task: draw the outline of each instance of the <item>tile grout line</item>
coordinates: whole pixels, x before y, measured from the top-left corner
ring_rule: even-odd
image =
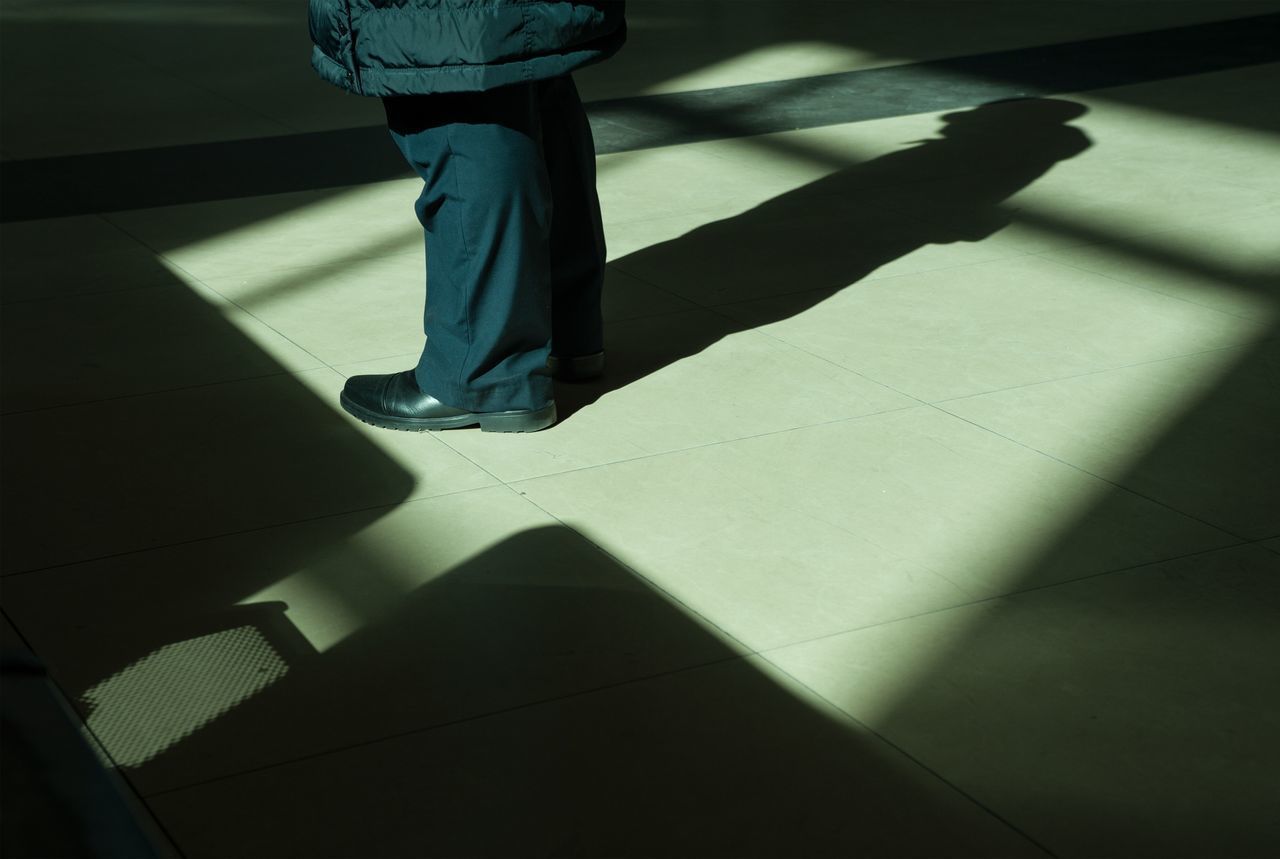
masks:
[[[435,731],[457,725],[500,716],[548,704],[572,700],[612,689],[635,685],[662,678],[736,661],[745,662],[757,652],[701,613],[661,587],[623,560],[616,557],[598,542],[562,520],[505,483],[504,488],[541,511],[561,525],[574,531],[596,551],[637,579],[656,597],[664,600],[704,628],[732,651],[726,656],[564,694],[547,697],[415,729],[366,740],[220,776],[146,795],[145,799],[196,788],[206,785],[301,762]]]
[[[895,407],[852,417],[778,429],[738,438],[721,440],[545,474],[505,480],[441,439],[442,444],[495,480],[497,485],[513,488],[520,484],[645,460],[680,454],[711,447],[762,438],[774,435],[876,417],[931,405],[917,400],[917,404]],[[91,557],[33,569],[0,574],[0,579],[53,570],[75,565],[175,547],[281,527],[287,527],[330,518],[381,509],[389,510],[408,504],[493,488],[488,486],[459,490],[386,504],[333,512],[310,517],[197,537],[191,539]],[[295,376],[326,368],[316,368],[308,371],[284,371],[279,373],[129,395],[84,403],[68,404],[5,414],[0,417],[18,416],[97,403],[144,397],[277,377],[285,375]]]
[[[1052,859],[1057,859],[1057,854],[1041,841],[949,779],[882,733],[850,713],[823,694],[775,663],[765,655],[759,656],[776,670],[827,704],[850,723],[871,735],[960,796],[1035,846]]]
[[[296,348],[304,354],[319,362],[325,369],[334,370],[333,365],[323,358],[303,346],[288,335],[284,333],[231,298],[218,291],[202,280],[197,280],[201,285],[218,295],[245,314]]]
[[[271,523],[230,531],[200,536],[174,542],[136,548],[29,569],[0,574],[0,583],[10,579],[68,568],[74,566],[187,546],[250,534],[264,532],[279,528],[286,528],[363,513],[382,510],[390,511],[403,507],[469,493],[475,493],[498,488],[500,483],[491,485],[454,490],[438,494],[406,499],[388,504],[379,504],[321,514],[294,520]]]
[[[5,418],[52,412],[64,409],[70,409],[169,394],[188,391],[193,391],[214,387],[288,376],[296,376],[329,368],[322,366],[306,370],[294,371],[283,368],[276,372],[213,381],[177,387],[159,388],[154,390],[122,394],[114,396],[10,411],[0,413],[0,418]]]
[[[864,632],[962,609],[970,609],[989,604],[997,603],[1043,591],[1072,586],[1095,579],[1141,572],[1147,568],[1212,554],[1253,546],[1266,550],[1261,541],[1245,540],[1237,543],[1193,551],[1183,554],[1097,572],[1055,582],[1047,583],[977,598],[968,601],[917,612],[886,620],[868,623],[793,641],[752,652],[750,655],[768,659],[770,654],[846,635]]]
[[[502,485],[511,488],[525,483],[645,460],[679,454],[701,449],[841,423],[847,423],[925,406],[970,424],[977,428],[1099,480],[1127,493],[1143,498],[1180,515],[1187,516],[1211,528],[1238,539],[1245,538],[1158,501],[1131,490],[1036,448],[1018,441],[940,407],[944,403],[1066,380],[1186,357],[1242,347],[1226,346],[1187,355],[1165,358],[1070,376],[934,402],[926,402],[861,374],[849,368],[812,353],[806,353],[894,392],[915,400],[916,404],[892,408],[857,416],[773,430],[762,433],[659,452],[530,477],[505,480],[457,449],[441,440],[449,449]],[[312,521],[380,509],[391,509],[411,503],[493,488],[493,486],[451,491],[437,495],[408,499],[388,505],[380,505],[333,512],[311,517],[193,538],[181,541],[86,558],[54,565],[0,575],[0,579],[63,568],[68,566],[153,551],[248,533],[301,524]],[[62,405],[9,413],[0,416],[9,417],[76,407],[82,405],[163,394],[288,375],[294,376],[324,368],[305,371],[283,371],[279,373],[143,393],[80,403]],[[785,341],[778,341],[801,351],[806,351]]]
[[[1056,855],[1046,846],[998,813],[943,776],[937,771],[833,701],[820,691],[802,680],[774,660],[771,655],[796,647],[845,635],[888,626],[954,610],[1004,601],[1011,597],[1072,585],[1085,581],[1112,575],[1136,572],[1157,565],[1246,546],[1257,546],[1261,549],[1272,551],[1262,544],[1266,540],[1275,538],[1264,538],[1227,546],[1197,551],[1183,555],[1093,574],[1069,580],[1027,588],[948,607],[931,610],[895,619],[857,627],[800,640],[759,651],[753,651],[751,656],[761,659],[795,683],[829,705],[849,721],[870,733],[1000,821],[1032,842],[1052,856]]]
[[[1208,521],[1194,514],[1181,510],[1155,498],[1095,473],[1083,467],[1066,461],[1046,451],[1041,450],[1031,445],[1014,439],[986,426],[937,406],[931,405],[935,410],[955,418],[1002,439],[1047,458],[1108,485],[1114,490],[1142,499],[1179,515],[1193,520],[1215,531],[1241,541],[1248,541],[1248,538],[1225,527]]]
[[[1052,250],[1036,252],[1033,255],[1043,259],[1047,262],[1066,267],[1144,291],[1150,294],[1173,300],[1208,311],[1214,314],[1247,321],[1256,321],[1252,317],[1199,302],[1183,296],[1167,293],[1126,278],[1092,269],[1062,259],[1052,259],[1050,255],[1058,253],[1062,250],[1074,250],[1084,247],[1111,248],[1109,244],[1100,243],[1067,248],[1057,248]],[[1226,287],[1235,293],[1255,294],[1256,290],[1230,283]]]
[[[607,559],[640,581],[655,594],[684,613],[688,617],[723,639],[740,648],[747,655],[755,654],[755,650],[701,612],[647,576],[643,572],[613,553],[597,540],[562,519],[522,493],[518,493],[520,497],[550,517],[561,526],[578,534]],[[514,491],[514,487],[507,487]]]
[[[1059,377],[1000,388],[938,400],[922,402],[935,407],[945,404],[997,394],[1079,379],[1120,371],[1207,355],[1259,345],[1275,340],[1280,342],[1280,334],[1273,334],[1247,342],[1218,346],[1202,350],[1161,357]]]
[[[288,342],[302,352],[330,369],[331,365],[264,321],[247,309],[209,284],[203,279],[143,239],[135,235],[124,226],[109,218],[104,214],[100,213],[95,216],[109,224],[153,253],[158,261],[167,268],[180,272],[188,279],[213,293]]]
[[[456,726],[485,720],[564,701],[569,701],[608,691],[746,659],[749,654],[732,654],[703,662],[609,683],[560,695],[555,695],[476,714],[450,719],[434,724],[305,754],[274,763],[259,766],[145,794],[144,800],[193,789],[220,782],[368,747],[426,734]]]
[[[657,452],[540,475],[516,478],[503,483],[510,486],[572,474],[668,456],[675,455],[717,446],[728,445],[760,438],[835,424],[860,420],[912,409],[920,407],[916,405],[908,405],[889,408],[854,417],[833,419],[816,423],[776,429],[737,438],[725,439]]]
[[[935,401],[927,401],[868,376],[854,369],[755,328],[734,333],[752,332],[760,334],[892,392],[913,400],[914,404],[895,407],[855,416],[778,429],[741,437],[716,441],[554,472],[547,474],[501,481],[505,485],[512,485],[692,451],[719,445],[731,444],[779,434],[856,421],[921,407],[927,407],[971,424],[978,428],[1100,480],[1110,482],[1079,467],[955,414],[941,407],[946,403],[1076,379],[1127,369],[1241,348],[1251,344],[1235,344],[1173,356],[1168,356],[1107,368],[1001,388]],[[1223,530],[1206,522],[1205,524],[1218,530]],[[1276,338],[1264,338],[1260,343]],[[1175,510],[1181,515],[1191,515]]]
[[[1039,380],[936,400],[926,400],[867,375],[858,370],[827,357],[810,351],[803,346],[757,328],[745,329],[773,338],[778,342],[858,376],[872,383],[914,400],[920,405],[935,406],[946,403],[1076,379],[1122,370],[1230,350],[1243,348],[1280,339],[1280,335],[1272,334],[1243,342],[1217,346],[1201,350],[1164,356],[1062,376]],[[714,312],[715,307],[728,305],[719,305],[705,308]],[[911,275],[896,275],[892,277],[905,277]],[[978,265],[983,263],[971,263],[966,265]],[[733,317],[724,317],[736,322]],[[887,280],[891,278],[876,279]]]
[[[215,288],[191,271],[120,224],[109,218],[104,214],[95,215],[152,252],[163,266],[182,273],[190,281],[196,283],[216,295],[289,343],[304,354],[319,362],[324,366],[333,369],[330,364],[269,324],[238,303]],[[292,372],[280,365],[287,374]],[[227,321],[234,326],[234,322]],[[243,335],[248,339],[248,335]]]

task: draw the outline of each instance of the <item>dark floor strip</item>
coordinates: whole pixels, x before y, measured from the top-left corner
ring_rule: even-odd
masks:
[[[1217,71],[1280,60],[1280,13],[1185,27],[792,80],[594,103],[590,106],[599,152],[606,153],[823,126],[968,107],[1003,99],[1087,91]]]
[[[968,107],[1001,99],[1085,91],[1280,61],[1280,13],[1234,20],[815,77],[697,91],[594,102],[588,105],[599,153],[603,154]],[[273,137],[0,163],[0,221],[24,220],[348,186],[402,177],[409,174],[381,126]]]

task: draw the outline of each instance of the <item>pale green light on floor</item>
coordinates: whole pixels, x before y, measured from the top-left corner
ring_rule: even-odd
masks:
[[[641,94],[659,94],[805,78],[909,62],[909,58],[885,57],[875,52],[822,41],[794,41],[766,45],[698,68],[688,73],[667,79],[644,89]]]
[[[267,601],[279,601],[286,605],[286,617],[317,653],[323,653],[380,617],[388,609],[391,599],[380,599],[376,610],[371,610],[363,594],[351,593],[369,582],[380,582],[379,571],[353,567],[346,579],[329,574],[323,569],[308,569],[300,571],[242,601],[241,605]],[[407,587],[393,592],[396,599],[402,599],[411,589]]]
[[[81,700],[92,711],[86,723],[118,766],[135,767],[149,761],[189,735],[282,678],[289,668],[257,628],[244,626],[166,645],[91,688]]]
[[[195,286],[206,280],[270,273],[283,282],[292,279],[299,271],[337,267],[348,274],[361,266],[375,265],[381,259],[407,253],[420,253],[423,246],[422,231],[413,218],[413,205],[421,186],[420,179],[408,179],[377,183],[338,192],[325,191],[322,198],[282,213],[263,216],[270,207],[255,200],[240,200],[208,205],[241,209],[247,225],[184,242],[178,236],[160,259],[177,278]],[[273,300],[276,284],[269,278],[237,303],[255,307]],[[308,283],[313,291],[325,283],[318,273]],[[360,224],[368,233],[352,229],[352,223]],[[299,196],[314,196],[313,192],[299,192]]]
[[[1231,275],[1251,273],[1211,234],[1215,223],[1192,221],[1180,208],[1151,203],[1148,180],[1134,170],[1146,162],[1113,159],[1113,153],[1148,152],[1131,144],[1134,134],[1180,152],[1209,145],[1257,158],[1271,138],[1234,129],[1229,140],[1221,139],[1222,125],[1209,121],[1188,125],[1170,121],[1166,112],[1111,103],[1101,96],[1075,96],[1090,112],[1072,125],[1088,133],[1094,145],[1080,156],[1060,163],[1011,202],[993,204],[1010,223],[985,241],[1004,244],[1006,258],[1034,257],[1080,246],[1104,249],[1108,262],[1129,262],[1154,269],[1175,297],[1195,301],[1201,294],[1240,290]],[[940,116],[915,116],[723,141],[611,154],[599,160],[600,189],[615,258],[766,204],[772,197],[937,135],[945,125]],[[377,260],[387,255],[421,251],[421,237],[408,211],[418,180],[406,179],[356,189],[169,251],[176,275],[191,278],[179,266],[219,268],[259,259],[277,270],[239,303],[252,311],[311,299],[338,275],[325,268],[342,263],[342,277],[378,279]],[[1003,590],[1096,504],[1108,487],[1086,478],[1048,489],[1038,474],[993,473],[973,492],[988,514],[978,532],[942,520],[918,537],[922,555],[948,559],[940,574],[984,582],[976,597]],[[299,570],[242,601],[277,600],[288,604],[287,617],[318,653],[323,653],[393,611],[404,597],[427,582],[425,559],[393,552],[393,530],[362,548],[347,548],[312,568]],[[1137,460],[1233,371],[1234,353],[1224,352],[1197,365],[1193,379],[1182,364],[1156,362],[1142,379],[1118,378],[1072,417],[1082,428],[1107,424],[1112,434],[1106,454],[1113,469]],[[804,54],[794,44],[772,46],[663,82],[651,91],[675,91],[742,82],[749,69],[763,63],[760,80],[778,79],[786,62],[811,64],[798,78],[870,62],[839,46]],[[895,685],[876,690],[877,706],[889,711],[946,648],[926,647],[913,654],[894,653]],[[670,200],[652,191],[672,175],[695,175],[702,168],[707,198],[677,216],[670,215]],[[1151,332],[1149,320],[1135,317],[1133,324],[1153,345],[1149,353],[1178,355],[1188,327]],[[583,525],[578,529],[643,575],[649,560]],[[1238,319],[1241,344],[1266,334],[1268,297],[1258,296],[1260,319]],[[405,459],[404,439],[373,433],[368,438],[393,460]],[[682,596],[713,625],[727,620],[699,603],[695,588]],[[1209,274],[1177,293],[1170,285],[1189,269]],[[305,292],[277,289],[300,270],[309,272]],[[777,187],[747,181],[770,171],[790,180]],[[646,396],[640,385],[610,393],[610,397]],[[190,725],[216,717],[194,708],[187,713]],[[1042,507],[1052,499],[1061,518],[1045,519]],[[686,360],[705,360],[729,338]],[[1132,293],[1132,284],[1116,281],[1116,294]],[[843,511],[835,509],[830,524],[844,525]],[[820,315],[830,310],[820,303],[807,312]],[[913,466],[900,463],[907,480]],[[1196,235],[1179,232],[1194,224]]]

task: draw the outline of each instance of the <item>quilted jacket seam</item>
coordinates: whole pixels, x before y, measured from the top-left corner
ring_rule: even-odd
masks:
[[[360,67],[356,47],[356,33],[350,0],[343,0],[343,8],[346,20],[350,59],[350,71],[357,94],[363,94],[363,89]]]

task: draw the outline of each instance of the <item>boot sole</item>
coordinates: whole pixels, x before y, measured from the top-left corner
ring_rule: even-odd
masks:
[[[534,432],[548,427],[556,422],[556,407],[554,401],[541,409],[474,413],[438,418],[400,418],[370,411],[351,401],[343,393],[340,397],[340,403],[347,412],[364,423],[380,428],[416,432],[463,428],[478,425],[481,431],[492,432]]]

